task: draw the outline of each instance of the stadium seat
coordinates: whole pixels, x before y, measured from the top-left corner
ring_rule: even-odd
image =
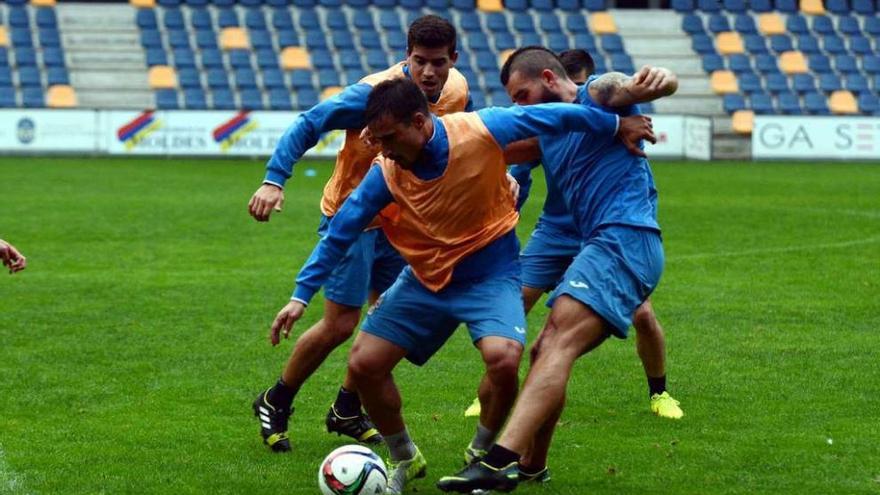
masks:
[[[43,108],[45,105],[44,96],[42,88],[22,88],[22,103],[25,108]]]
[[[586,9],[591,12],[598,12],[607,10],[606,0],[584,0],[583,4]]]
[[[154,48],[163,48],[162,41],[160,34],[158,30],[143,30],[140,34],[140,39],[142,47],[147,49]]]
[[[854,11],[860,14],[865,15],[872,15],[876,12],[873,0],[852,0],[852,7]]]
[[[751,15],[745,14],[738,14],[734,21],[734,30],[742,34],[757,34],[757,27],[755,23],[754,19]]]
[[[241,104],[241,108],[248,110],[262,110],[264,107],[262,93],[256,89],[248,89],[240,92]]]
[[[265,30],[267,26],[263,12],[257,8],[253,8],[247,10],[245,14],[245,26],[251,30],[258,29]]]
[[[818,74],[823,73],[831,72],[832,71],[829,57],[824,55],[811,55],[809,58],[809,69],[813,72]]]
[[[5,107],[5,108],[17,106],[16,95],[15,89],[11,87],[6,87],[0,86],[0,107]]]
[[[250,46],[247,34],[244,29],[237,27],[226,27],[221,30],[219,42],[220,47],[225,50],[242,49],[249,49]]]
[[[880,36],[880,16],[869,16],[864,19],[864,31],[872,36],[876,37]]]
[[[844,88],[854,93],[859,94],[871,92],[867,78],[860,74],[850,74],[845,77]],[[880,83],[880,78],[875,78],[875,89],[877,87],[876,83]]]
[[[201,52],[201,63],[202,67],[207,69],[214,68],[222,68],[224,64],[220,51],[216,49],[203,49]]]
[[[286,88],[286,86],[283,73],[279,69],[267,69],[262,71],[262,86],[268,89]]]
[[[710,73],[720,70],[725,69],[724,59],[720,55],[714,54],[704,55],[702,58],[702,67],[705,72]]]
[[[854,54],[859,55],[871,56],[874,52],[870,40],[864,36],[858,35],[850,37],[850,49]]]
[[[763,13],[772,12],[773,8],[772,0],[752,0],[749,3],[749,9],[753,12],[759,13]]]
[[[799,97],[791,92],[786,92],[778,95],[777,98],[777,107],[782,114],[789,115],[798,115],[802,114]]]
[[[300,41],[297,32],[291,29],[292,30],[284,30],[277,33],[277,41],[280,48],[283,49],[289,47],[293,47],[300,46]]]
[[[513,48],[515,48],[517,45],[516,41],[512,34],[505,33],[503,34],[495,34],[494,41],[493,45],[495,50],[499,52]]]
[[[540,45],[545,44],[541,35],[537,33],[524,33],[519,35],[520,39],[520,44],[523,46]]]
[[[18,73],[19,85],[22,87],[42,87],[42,80],[40,70],[36,67],[19,67],[17,71]]]
[[[165,50],[160,48],[152,48],[146,50],[146,62],[148,67],[156,65],[167,65],[167,58]]]
[[[717,94],[726,94],[737,93],[739,92],[739,88],[736,77],[732,71],[726,70],[717,70],[711,74],[710,83],[712,90]]]
[[[35,15],[36,25],[40,28],[57,28],[57,18],[54,9],[50,8],[37,8],[35,11]]]
[[[685,14],[682,19],[682,28],[686,33],[691,34],[702,34],[706,32],[703,25],[702,19],[699,15],[695,14]]]
[[[402,31],[395,31],[397,32],[386,33],[385,37],[387,46],[393,50],[405,50],[407,47],[407,37]],[[474,41],[475,45],[471,45],[471,48],[475,48],[477,45],[481,45],[485,42],[486,43],[485,48],[488,49],[488,42],[485,36],[481,33],[475,33],[474,37],[479,39]]]
[[[723,0],[723,7],[724,11],[735,13],[745,13],[747,6],[746,0]]]
[[[735,73],[749,72],[753,72],[753,70],[750,57],[746,55],[742,54],[736,54],[728,56],[728,65],[729,69]]]
[[[177,91],[170,89],[163,89],[155,92],[156,107],[159,109],[178,109],[179,107]]]
[[[820,54],[821,52],[819,45],[818,39],[811,35],[807,34],[798,36],[798,51],[799,51],[807,55],[811,55]]]
[[[178,82],[181,88],[200,88],[201,86],[200,74],[198,70],[193,68],[189,68],[185,69],[178,70]]]
[[[157,20],[156,15],[154,9],[137,9],[135,17],[137,26],[141,29],[157,29]]]
[[[766,81],[767,91],[774,94],[782,93],[786,92],[790,92],[790,88],[787,77],[781,74],[771,74],[766,77]]]
[[[780,55],[779,62],[780,68],[783,73],[789,74],[804,73],[808,72],[807,63],[806,59],[803,54],[797,51],[791,51],[789,52],[785,52]]]
[[[690,13],[694,11],[694,0],[671,0],[671,6],[676,12],[683,13]]]
[[[745,109],[746,105],[744,97],[740,94],[728,94],[723,96],[723,108],[726,113],[733,113],[737,111]]]
[[[801,15],[797,14],[793,14],[788,16],[786,20],[785,26],[788,32],[795,34],[809,34],[810,32],[809,28],[807,24],[806,18]]]
[[[292,110],[292,106],[290,96],[286,89],[272,89],[269,93],[269,109],[273,110],[282,111]]]
[[[834,28],[833,22],[829,16],[820,15],[813,17],[812,27],[812,31],[822,35],[835,34],[836,32]]]
[[[812,74],[796,74],[792,76],[792,87],[795,92],[802,94],[816,91],[816,82]]]
[[[216,90],[212,90],[212,108],[219,110],[232,110],[237,108],[234,95],[229,89],[220,89]]]
[[[736,133],[743,134],[751,134],[754,126],[754,112],[750,110],[737,110],[732,117],[732,128]]]
[[[184,29],[184,20],[182,12],[179,9],[175,8],[173,9],[165,9],[163,17],[163,23],[165,27],[169,30],[180,30]]]
[[[761,54],[768,54],[767,46],[764,37],[758,34],[751,34],[749,35],[745,35],[744,40],[744,47],[747,52],[754,55]]]
[[[579,48],[587,51],[593,54],[594,58],[598,58],[597,47],[594,37],[587,33],[582,33],[574,35],[573,45]],[[714,52],[714,48],[712,48],[713,54]]]
[[[62,67],[55,67],[51,68],[48,68],[46,72],[47,74],[47,85],[51,86],[61,84],[69,84],[69,78],[68,73],[66,68]]]
[[[307,110],[312,107],[316,105],[319,101],[317,92],[312,89],[302,89],[296,93],[297,104],[296,108],[300,110]]]
[[[46,106],[50,108],[72,108],[77,106],[77,98],[74,89],[68,85],[58,84],[49,87],[46,94]]]
[[[213,30],[213,22],[210,14],[206,8],[196,8],[194,9],[190,9],[190,24],[195,28]]]
[[[697,0],[697,8],[704,12],[711,13],[720,12],[722,8],[721,0]]]
[[[863,57],[862,62],[862,66],[866,73],[873,75],[880,74],[880,55],[871,55]],[[876,89],[880,90],[880,88]]]
[[[747,94],[751,94],[765,91],[764,90],[760,78],[753,73],[744,72],[744,73],[737,74],[738,84],[739,90]]]
[[[702,55],[713,54],[717,54],[712,38],[707,35],[702,35],[698,34],[692,36],[692,46],[693,50]]]
[[[8,23],[13,28],[30,28],[30,21],[27,9],[25,7],[17,6],[10,6],[8,13]]]
[[[551,34],[554,33],[558,33],[562,30],[562,26],[560,21],[556,14],[551,12],[552,13],[540,13],[539,18],[538,24],[540,29],[545,33]]]
[[[750,107],[755,114],[765,115],[775,113],[775,111],[772,99],[770,95],[763,93],[750,94]]]
[[[184,104],[185,108],[195,110],[203,110],[207,109],[207,105],[205,92],[200,89],[188,89],[184,91]]]
[[[830,12],[837,14],[848,14],[850,10],[847,0],[825,0],[825,8]]]
[[[866,114],[872,114],[876,115],[880,110],[880,100],[876,94],[864,93],[858,96],[858,106],[861,113]]]
[[[313,73],[311,70],[292,70],[288,75],[291,87],[296,90],[307,88],[312,88],[314,87],[312,79]]]
[[[37,64],[36,51],[32,48],[24,47],[14,49],[16,65],[20,67],[35,67]]]
[[[477,0],[477,7],[479,11],[486,12],[502,12],[504,9],[504,7],[501,0]]]
[[[510,31],[507,21],[507,19],[505,15],[499,12],[492,12],[494,13],[489,13],[484,16],[486,22],[486,26],[489,31],[493,33],[509,33]]]
[[[13,28],[12,30],[11,37],[12,45],[16,47],[33,47],[33,42],[31,32],[28,28]]]
[[[38,32],[38,39],[41,47],[45,48],[48,47],[61,47],[61,42],[60,35],[58,30],[54,28],[41,28]]]
[[[43,49],[43,66],[48,68],[49,67],[60,67],[65,65],[64,53],[60,48],[54,47],[47,47]]]
[[[335,31],[331,33],[330,38],[333,46],[336,50],[341,52],[344,51],[354,50],[355,48],[354,38],[350,32],[346,31]]]
[[[800,8],[801,12],[811,15],[825,15],[825,9],[823,5],[822,0],[800,0]]]
[[[571,12],[575,12],[581,9],[581,0],[557,0],[556,4],[559,9],[564,11]],[[604,7],[604,2],[602,2],[602,3]],[[604,10],[603,8],[599,10]]]
[[[181,31],[171,31],[167,32],[169,45],[172,49],[181,48],[190,48],[189,36],[187,31],[179,30]]]
[[[570,44],[571,39],[568,35],[560,33],[555,33],[547,35],[547,41],[546,46],[556,53],[573,48]]]
[[[172,51],[174,62],[174,66],[178,68],[195,67],[195,56],[193,51],[188,48],[184,48],[180,49],[175,49]]]
[[[600,43],[603,51],[609,54],[620,53],[624,53],[625,51],[621,35],[615,34],[600,35]]]
[[[850,15],[846,15],[838,17],[838,31],[842,33],[850,36],[855,35],[861,35],[861,29],[859,25],[859,21],[854,17]]]
[[[811,93],[804,94],[804,107],[809,114],[820,115],[825,115],[829,113],[828,105],[825,96],[816,92]]]
[[[279,69],[279,64],[276,51],[270,48],[264,48],[256,52],[257,66],[264,70],[275,69]]]
[[[821,92],[830,93],[842,89],[842,83],[840,77],[835,74],[827,73],[829,74],[821,74],[819,77],[819,88]]]
[[[155,0],[130,0],[130,5],[135,8],[142,9],[153,9],[156,5]]]
[[[313,31],[306,33],[305,45],[310,51],[315,50],[328,50],[329,46],[327,44],[325,34],[321,31]]]
[[[731,31],[730,25],[726,16],[722,14],[714,14],[709,17],[708,26],[708,30],[713,33],[719,33],[724,32]]]
[[[272,10],[271,17],[272,26],[278,31],[288,30],[293,29],[293,22],[289,11],[285,8],[277,8]]]
[[[623,73],[628,74],[633,74],[635,70],[634,64],[631,57],[624,53],[620,53],[616,54],[611,54],[611,62],[612,70]]]
[[[724,32],[717,35],[716,40],[718,51],[721,55],[740,53],[744,53],[743,41],[739,33],[733,32]]]
[[[770,38],[770,49],[777,54],[785,52],[794,50],[791,38],[783,34],[773,35]]]
[[[767,13],[761,14],[758,18],[758,30],[763,34],[768,36],[771,35],[786,34],[786,28],[780,15],[774,12],[775,13]]]
[[[200,49],[217,49],[218,47],[216,34],[212,31],[196,31],[195,35],[196,42],[196,46]]]
[[[592,32],[598,34],[615,34],[618,32],[617,27],[611,14],[604,12],[598,12],[589,16],[589,27]]]
[[[351,69],[361,69],[363,68],[361,60],[360,53],[354,50],[348,50],[350,51],[340,52],[339,54],[339,58],[342,68],[346,70]]]
[[[823,47],[825,52],[831,55],[840,55],[844,54],[848,52],[845,45],[843,40],[840,36],[832,35],[828,35],[823,38]]]
[[[174,68],[167,66],[154,66],[149,68],[148,73],[148,82],[150,88],[155,89],[175,88],[177,85],[177,78]]]
[[[281,55],[281,67],[286,70],[299,69],[307,69],[311,68],[311,63],[309,59],[309,55],[303,48],[297,47],[287,47],[282,50]]]
[[[860,72],[856,59],[856,58],[851,55],[839,55],[834,58],[834,66],[837,72],[846,75]]]
[[[335,68],[333,57],[329,50],[311,50],[309,53],[309,57],[312,62],[312,66],[317,69],[331,69]],[[282,57],[282,67],[284,62]]]
[[[536,32],[534,21],[532,17],[529,13],[515,13],[513,17],[513,29],[519,33],[532,33]]]

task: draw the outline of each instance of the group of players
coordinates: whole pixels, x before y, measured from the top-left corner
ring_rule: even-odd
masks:
[[[457,58],[455,28],[443,18],[430,15],[417,19],[409,28],[406,60],[364,79],[300,115],[283,136],[267,165],[266,179],[250,200],[249,213],[262,222],[283,205],[283,189],[295,163],[329,130],[345,130],[345,141],[321,201],[320,239],[300,273],[290,302],[277,314],[269,333],[273,346],[288,336],[316,292],[324,288],[324,316],[298,338],[278,382],[260,394],[253,404],[264,442],[274,451],[289,451],[288,424],[298,390],[333,350],[352,336],[367,302],[371,305],[352,347],[345,379],[326,417],[327,430],[367,443],[386,442],[391,458],[387,493],[401,494],[408,481],[425,475],[427,462],[407,432],[392,371],[403,358],[422,366],[464,322],[486,365],[475,402],[467,412],[480,415],[475,435],[465,451],[466,467],[436,483],[443,491],[512,490],[520,482],[548,482],[547,456],[552,435],[563,408],[567,383],[575,360],[613,335],[624,339],[631,324],[637,329],[637,348],[648,378],[651,411],[676,420],[684,413],[666,390],[664,336],[647,298],[659,282],[665,260],[656,213],[657,193],[640,141],[655,141],[650,119],[639,114],[635,105],[675,93],[678,81],[667,69],[645,67],[631,77],[615,72],[593,77],[590,56],[580,50],[563,54],[564,60],[543,47],[524,47],[511,54],[501,70],[502,82],[516,106],[473,110],[466,79],[453,67]],[[521,204],[528,194],[531,168],[543,165],[549,190],[542,215],[522,254],[515,232]],[[525,344],[526,312],[549,290],[550,315],[531,351],[531,367],[520,391],[517,373]]]

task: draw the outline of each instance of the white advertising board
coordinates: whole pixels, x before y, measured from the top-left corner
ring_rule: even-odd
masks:
[[[712,128],[710,119],[701,117],[691,117],[668,115],[651,115],[655,134],[657,139],[657,144],[646,143],[646,152],[649,158],[686,158],[704,160],[709,160],[711,156]]]
[[[31,152],[84,152],[93,153],[97,151],[97,144],[100,134],[97,112],[89,110],[5,109],[0,111],[0,151]]]
[[[829,116],[825,117],[791,116],[756,116],[752,136],[752,155],[754,159],[769,159],[790,158],[805,159],[880,160],[880,118]]]

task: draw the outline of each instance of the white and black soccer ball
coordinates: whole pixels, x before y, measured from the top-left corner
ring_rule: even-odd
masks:
[[[318,484],[323,495],[377,495],[385,493],[387,481],[386,467],[382,459],[370,449],[360,445],[347,445],[338,448],[331,452],[322,462],[318,474]]]

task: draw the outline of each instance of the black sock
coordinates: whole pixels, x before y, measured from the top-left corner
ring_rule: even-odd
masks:
[[[649,388],[649,396],[653,396],[655,394],[661,394],[666,391],[666,375],[659,377],[647,377]]]
[[[333,406],[339,416],[344,417],[351,417],[359,415],[361,410],[361,403],[357,392],[347,390],[343,387],[340,387],[336,400]]]
[[[508,466],[510,463],[519,461],[520,455],[515,452],[497,444],[493,444],[482,461],[495,468],[502,468]]]
[[[298,390],[285,384],[282,379],[279,379],[277,383],[268,391],[268,398],[270,403],[275,407],[290,408],[294,398]]]

